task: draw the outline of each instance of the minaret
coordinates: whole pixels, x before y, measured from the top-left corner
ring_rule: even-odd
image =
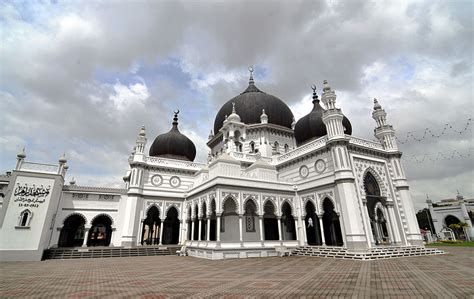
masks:
[[[65,156],[65,153],[63,153],[63,154],[59,159],[59,161],[58,174],[62,175],[64,177],[66,173],[67,167],[66,162],[67,164],[67,160]]]
[[[377,127],[374,129],[375,136],[382,144],[385,150],[390,151],[398,151],[398,147],[395,138],[395,131],[392,126],[387,124],[386,116],[386,112],[382,108],[377,99],[374,98],[374,109],[372,115],[373,118],[376,122]]]
[[[344,117],[340,109],[335,107],[336,100],[336,96],[335,92],[331,88],[326,79],[323,82],[323,93],[321,99],[325,106],[326,110],[323,114],[322,119],[326,126],[328,138],[329,140],[345,138],[344,128],[342,122]],[[315,92],[316,87],[313,84],[313,99],[318,97]]]
[[[144,162],[145,160],[145,148],[147,140],[145,127],[144,124],[141,128],[137,137],[134,149],[133,160],[135,162]]]

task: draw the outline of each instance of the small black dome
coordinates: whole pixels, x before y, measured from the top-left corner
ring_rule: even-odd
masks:
[[[214,124],[214,133],[217,134],[222,127],[226,115],[230,115],[232,112],[233,103],[235,103],[236,111],[240,117],[242,122],[246,124],[253,124],[261,122],[260,118],[263,108],[268,116],[268,123],[279,125],[285,127],[290,128],[294,118],[293,114],[288,106],[280,99],[274,96],[261,91],[254,85],[252,77],[246,90],[239,95],[233,98],[224,104],[219,111],[216,116]]]
[[[327,130],[325,125],[322,119],[322,115],[325,110],[321,106],[317,97],[313,97],[313,108],[311,112],[302,118],[296,123],[294,131],[294,135],[296,140],[297,146],[301,145],[311,140],[327,135]],[[344,115],[342,123],[344,128],[345,134],[351,135],[352,131],[352,127],[350,122]]]
[[[173,125],[170,131],[164,134],[157,136],[154,141],[150,148],[149,152],[149,156],[155,156],[183,160],[194,161],[196,154],[196,149],[194,144],[189,138],[179,132],[178,127],[178,120],[177,115],[179,111],[175,113],[173,121]]]

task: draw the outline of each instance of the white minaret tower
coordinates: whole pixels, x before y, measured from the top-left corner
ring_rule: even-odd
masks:
[[[329,140],[345,138],[344,128],[342,122],[344,117],[341,110],[335,106],[336,100],[336,96],[335,92],[331,88],[326,79],[323,82],[323,93],[321,99],[325,106],[326,110],[323,114],[322,119],[327,129],[327,135]],[[313,91],[315,88],[313,85]]]
[[[387,115],[385,111],[374,97],[374,109],[372,115],[373,118],[376,122],[377,126],[374,131],[376,138],[380,141],[386,151],[398,151],[398,147],[395,138],[395,131],[391,125],[387,124],[386,115]]]
[[[16,165],[15,170],[20,170],[21,166],[26,158],[25,147],[23,147],[21,151],[17,154],[17,161]]]

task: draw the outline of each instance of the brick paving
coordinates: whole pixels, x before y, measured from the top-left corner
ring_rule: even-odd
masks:
[[[165,256],[70,260],[52,260],[40,262],[16,262],[0,263],[0,298],[156,298],[211,297],[236,298],[256,297],[261,298],[414,298],[474,298],[474,248],[442,248],[449,253],[444,255],[415,257],[370,261],[339,260],[330,258],[304,257],[279,257],[213,261],[188,257]]]

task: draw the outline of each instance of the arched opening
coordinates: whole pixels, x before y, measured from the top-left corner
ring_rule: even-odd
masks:
[[[279,240],[278,224],[278,220],[275,214],[275,207],[273,203],[269,200],[265,203],[264,208],[264,213],[263,217],[264,227],[264,239],[267,240]]]
[[[245,229],[244,228],[243,239],[245,241],[256,241],[260,240],[256,223],[257,223],[257,208],[255,202],[250,199],[245,202],[244,209],[244,213],[243,218]]]
[[[147,213],[147,216],[143,223],[142,234],[141,245],[159,245],[159,238],[161,222],[160,215],[159,211],[157,207],[153,205],[154,206],[150,207]]]
[[[193,240],[199,240],[199,211],[198,206],[196,203],[194,212],[195,214],[194,221],[194,225]]]
[[[19,224],[17,224],[21,227],[29,227],[29,224],[32,216],[32,212],[30,210],[26,209],[27,210],[23,210],[20,214],[19,220]]]
[[[445,217],[445,223],[446,227],[448,227],[453,224],[459,224],[461,221],[456,217],[452,215],[449,215]]]
[[[364,188],[366,195],[367,206],[368,214],[370,219],[371,229],[374,242],[377,245],[389,243],[388,233],[384,236],[383,232],[382,223],[378,219],[378,214],[379,209],[382,214],[382,218],[381,218],[384,223],[385,231],[387,231],[386,219],[383,214],[382,210],[384,201],[381,195],[380,188],[378,183],[376,179],[371,172],[367,172],[364,178]]]
[[[178,217],[178,213],[177,209],[173,206],[168,209],[163,225],[163,237],[162,244],[178,244],[179,242],[179,235],[180,223]]]
[[[282,215],[281,219],[282,227],[282,240],[296,240],[296,236],[295,221],[294,217],[292,215],[292,209],[289,203],[285,202],[282,207]]]
[[[306,212],[305,222],[307,238],[308,245],[322,245],[322,242],[320,234],[319,219],[316,214],[315,212],[315,208],[314,204],[310,201],[309,200],[306,204],[305,208]]]
[[[92,221],[92,226],[89,232],[88,240],[87,242],[87,246],[109,246],[111,240],[112,232],[112,222],[111,218],[106,215],[100,215]]]
[[[64,224],[61,230],[58,242],[58,247],[77,247],[82,246],[84,242],[85,226],[85,219],[79,215],[75,214],[69,216],[65,219]]]
[[[210,241],[216,241],[216,237],[217,233],[216,228],[216,218],[217,220],[216,213],[216,204],[214,199],[212,199],[211,202],[211,210],[210,229]]]
[[[239,229],[239,218],[237,212],[237,206],[235,202],[232,198],[228,197],[224,200],[223,212],[221,218],[221,241],[234,241],[239,240],[240,236]]]
[[[205,202],[203,204],[202,210],[202,214],[203,216],[201,222],[201,240],[207,240],[207,206]]]
[[[287,153],[289,150],[289,146],[290,145],[286,144],[285,143],[284,148],[285,153]]]
[[[323,219],[323,224],[325,240],[327,245],[332,246],[342,246],[343,244],[341,229],[339,219],[339,217],[335,211],[335,208],[331,200],[326,198],[323,202],[323,212],[324,210]]]
[[[255,144],[252,140],[252,142],[250,142],[250,151],[251,153],[255,153]]]
[[[273,145],[273,148],[275,153],[279,153],[280,151],[279,144],[276,140]]]
[[[192,240],[192,214],[191,205],[188,209],[187,216],[188,217],[187,220],[188,220],[187,223],[188,227],[187,232],[187,240]]]

